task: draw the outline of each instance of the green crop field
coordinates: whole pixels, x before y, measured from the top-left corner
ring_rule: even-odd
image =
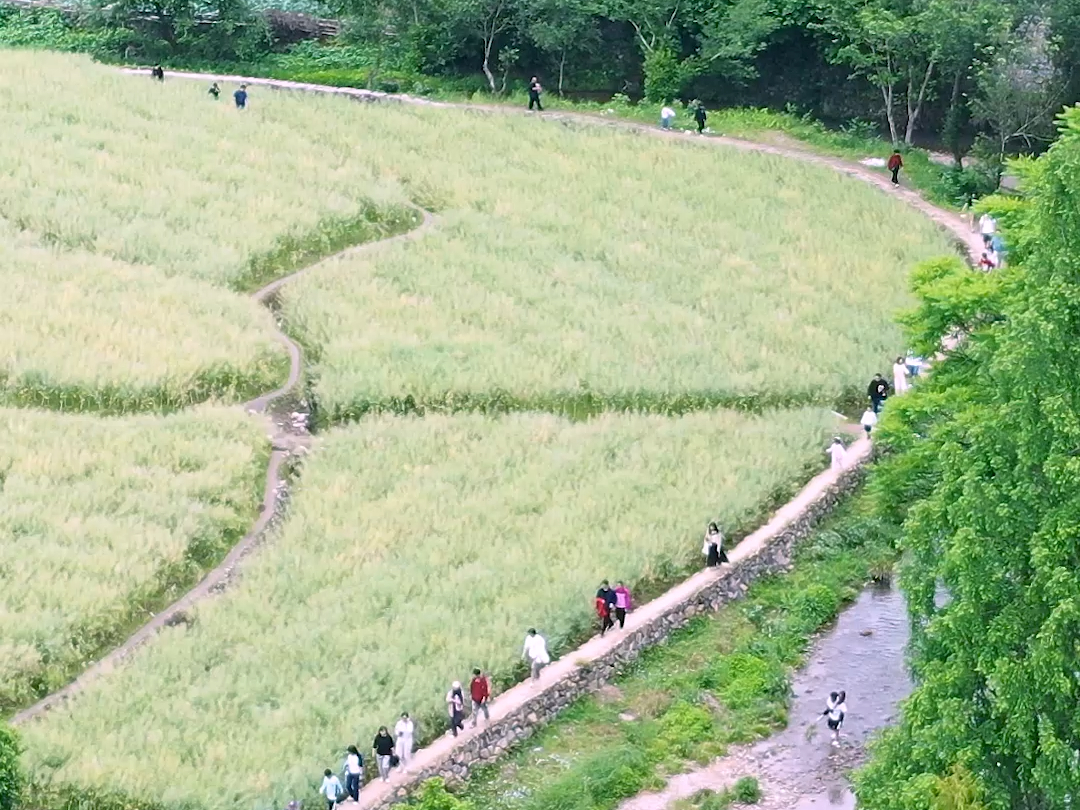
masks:
[[[0,446],[0,713],[65,684],[93,656],[114,645],[166,597],[177,596],[176,587],[188,587],[197,573],[240,538],[251,522],[268,455],[259,425],[237,410],[206,409],[167,417],[140,416],[111,419],[0,408],[0,422],[5,440]]]
[[[771,493],[785,489],[819,459],[833,416],[810,408],[754,417],[723,411],[678,417],[606,415],[577,425],[553,416],[386,418],[332,431],[305,465],[291,515],[280,537],[248,562],[238,586],[200,608],[192,629],[172,629],[121,671],[95,684],[77,700],[23,730],[37,776],[121,789],[174,802],[193,800],[208,808],[273,807],[308,792],[315,775],[336,762],[343,744],[368,737],[403,710],[440,717],[445,685],[476,663],[504,673],[517,658],[526,626],[541,627],[556,648],[591,619],[590,596],[600,578],[666,578],[700,560],[700,532],[708,519],[718,517],[731,529],[753,525]]]
[[[0,308],[0,403],[92,413],[3,412],[14,440],[0,457],[0,710],[12,709],[63,683],[209,565],[250,525],[267,455],[263,422],[217,404],[163,417],[203,401],[234,403],[280,384],[286,370],[272,315],[245,295],[266,282],[351,246],[411,230],[423,219],[414,203],[439,215],[420,239],[330,259],[282,288],[281,322],[306,349],[305,375],[322,425],[285,521],[226,593],[199,604],[190,626],[172,628],[66,705],[25,726],[26,763],[35,779],[216,810],[270,807],[311,792],[312,781],[348,745],[408,707],[431,727],[447,682],[478,662],[510,680],[525,627],[536,624],[560,648],[580,639],[591,621],[590,594],[603,576],[657,588],[700,562],[700,532],[708,518],[745,531],[822,463],[834,406],[904,348],[891,318],[908,301],[903,280],[912,262],[947,250],[942,234],[895,200],[827,169],[706,144],[519,116],[343,100],[253,88],[247,111],[209,98],[201,84],[125,76],[75,57],[0,51],[0,278],[12,294]]]
[[[166,276],[152,267],[135,266],[80,250],[63,251],[42,246],[29,235],[0,220],[0,277],[6,293],[0,298],[0,399],[8,403],[60,409],[117,412],[176,408],[214,396],[232,399],[250,397],[274,387],[286,375],[287,359],[272,330],[271,316],[260,305],[198,280]]]

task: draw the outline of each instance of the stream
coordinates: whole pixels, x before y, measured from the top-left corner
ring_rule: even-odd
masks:
[[[762,790],[761,810],[851,810],[856,804],[845,775],[864,760],[865,744],[874,732],[892,723],[899,703],[912,689],[904,658],[909,631],[905,602],[899,590],[876,584],[865,589],[855,602],[841,613],[835,624],[815,641],[807,657],[807,663],[792,679],[793,698],[787,728],[758,743],[731,748],[728,754],[704,768],[672,777],[662,792],[640,794],[622,804],[620,810],[665,810],[674,800],[686,798],[703,789],[722,790],[744,776],[757,777]],[[831,735],[821,718],[827,696],[833,690],[846,690],[848,711],[838,747],[831,746]]]

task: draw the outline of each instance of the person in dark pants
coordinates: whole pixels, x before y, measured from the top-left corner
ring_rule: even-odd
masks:
[[[615,592],[611,589],[607,580],[604,580],[601,585],[596,594],[595,601],[595,608],[601,624],[601,638],[605,635],[606,631],[614,626],[614,622],[612,616],[615,606],[617,600]]]
[[[242,84],[238,90],[234,92],[234,98],[237,109],[245,109],[247,97],[246,84]]]
[[[151,69],[151,77],[156,80],[163,82],[164,80],[164,73],[163,68],[159,64]]]
[[[899,185],[898,173],[904,165],[899,150],[895,150],[887,162],[887,167],[892,174],[891,181],[893,185]]]
[[[531,78],[528,90],[529,94],[529,110],[532,111],[535,106],[538,111],[543,111],[540,95],[541,97],[542,88],[537,77]]]
[[[208,94],[215,100],[219,99],[220,94],[220,89],[216,81],[209,87]]]
[[[871,403],[872,409],[875,414],[879,413],[883,404],[889,396],[889,386],[881,373],[877,373],[868,385],[867,393]]]
[[[343,770],[346,777],[346,791],[353,801],[357,802],[359,799],[363,770],[363,760],[355,745],[350,745],[347,750],[347,754]]]
[[[628,611],[632,610],[632,603],[631,594],[622,581],[619,581],[614,591],[616,597],[615,608],[615,615],[619,625],[620,629],[624,629],[626,616]]]
[[[715,522],[710,522],[704,539],[702,551],[706,558],[706,567],[716,567],[729,562],[728,558],[723,547],[723,536],[718,526]]]
[[[697,126],[697,130],[698,134],[702,134],[705,128],[707,119],[707,114],[704,106],[700,101],[696,101],[694,107],[694,116]]]
[[[324,778],[320,788],[320,792],[324,797],[327,803],[327,810],[333,810],[344,789],[337,777],[333,775],[330,769],[324,770]]]
[[[452,687],[446,697],[451,732],[454,737],[458,737],[458,731],[464,729],[464,700],[462,688],[460,682],[454,681]]]

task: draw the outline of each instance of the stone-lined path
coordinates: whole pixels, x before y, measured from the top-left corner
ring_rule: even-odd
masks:
[[[436,101],[404,95],[393,95],[364,90],[240,76],[167,71],[166,77],[209,82],[213,81],[340,96],[366,101],[386,101],[442,108],[479,110],[496,114],[538,115],[542,119],[619,128],[656,137],[683,139],[697,144],[719,145],[819,164],[876,186],[918,210],[949,232],[975,262],[982,251],[981,238],[957,215],[932,204],[910,189],[893,187],[887,177],[854,163],[794,148],[757,143],[724,136],[700,137],[627,121],[564,111],[532,113],[520,108]],[[238,563],[260,542],[282,506],[284,492],[283,469],[289,456],[307,446],[306,418],[292,419],[288,413],[272,416],[274,427],[270,438],[273,444],[261,514],[249,532],[218,567],[208,574],[195,588],[141,628],[122,645],[90,667],[72,683],[15,716],[14,723],[25,722],[81,690],[92,681],[111,670],[164,627],[185,620],[187,609],[228,584]],[[491,703],[491,722],[497,722],[547,690],[553,690],[582,663],[601,658],[618,644],[623,634],[616,633],[603,639],[596,637],[545,668],[538,682],[519,683]],[[767,524],[749,536],[728,553],[733,564],[749,559],[834,487],[839,475],[829,469],[811,480],[796,498],[778,510]],[[625,633],[649,622],[724,575],[723,571],[703,571],[630,614]],[[279,328],[279,338],[290,354],[290,374],[284,386],[245,404],[253,413],[267,413],[274,403],[294,393],[301,375],[303,358],[300,348]],[[433,767],[478,733],[468,728],[457,739],[445,735],[415,755],[410,771],[414,773]],[[409,774],[397,772],[388,784],[377,782],[364,788],[359,806],[373,808],[389,803]],[[424,211],[422,224],[407,234],[350,248],[336,255],[357,253],[418,236],[433,225],[433,217]],[[252,296],[269,305],[282,285],[333,257],[329,257],[271,283]],[[861,465],[870,455],[870,442],[863,437],[849,448],[849,465]],[[147,75],[149,70],[125,69],[129,73]]]

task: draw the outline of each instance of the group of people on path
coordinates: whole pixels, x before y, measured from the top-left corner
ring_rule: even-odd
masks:
[[[597,591],[594,602],[595,610],[600,622],[600,636],[603,637],[609,629],[612,629],[617,621],[620,629],[624,629],[627,614],[632,610],[632,598],[629,590],[620,580],[614,589],[610,587],[608,580],[603,580],[600,587]]]
[[[412,758],[415,736],[415,724],[407,712],[403,712],[396,724],[392,736],[386,726],[381,726],[373,739],[372,748],[379,776],[384,781],[388,781],[392,769],[399,766],[407,767]],[[319,792],[327,802],[328,810],[332,810],[337,803],[349,799],[358,802],[364,778],[364,758],[356,745],[350,745],[347,749],[341,770],[345,778],[345,784],[329,769],[325,770]]]
[[[982,237],[984,249],[978,263],[978,268],[986,272],[1002,267],[1004,263],[1004,243],[997,231],[997,223],[995,218],[988,213],[984,213],[980,218],[978,224],[979,231]]]
[[[233,94],[235,104],[237,109],[245,109],[248,95],[246,84],[241,84]],[[151,69],[150,75],[153,80],[160,82],[164,82],[165,77],[163,69],[159,64]],[[217,82],[213,82],[208,90],[208,95],[215,100],[219,99],[221,90]]]

